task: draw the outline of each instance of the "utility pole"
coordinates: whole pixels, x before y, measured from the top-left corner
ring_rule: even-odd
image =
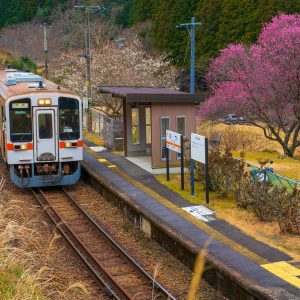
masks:
[[[201,22],[195,22],[195,17],[192,17],[191,22],[192,23],[183,23],[175,27],[177,27],[177,28],[181,27],[185,27],[188,31],[190,36],[191,42],[191,57],[190,76],[190,94],[195,94],[195,30],[197,25],[201,25]]]
[[[192,23],[183,23],[177,26],[177,28],[183,27],[187,29],[189,33],[191,41],[191,54],[190,79],[190,94],[195,94],[195,31],[197,25],[201,25],[201,22],[195,22],[195,17],[192,17],[191,22]],[[194,161],[192,158],[190,162],[191,180],[191,193],[193,197],[194,195]]]
[[[92,92],[91,71],[91,46],[90,25],[90,12],[93,11],[103,9],[103,7],[99,6],[89,6],[83,5],[77,6],[76,4],[75,8],[80,9],[85,12],[85,20],[86,24],[85,37],[85,53],[78,56],[86,59],[86,83],[87,91],[88,105],[88,109],[86,115],[86,127],[90,133],[92,130],[92,109],[91,111],[92,105]]]
[[[44,45],[45,61],[44,66],[45,64],[44,70],[45,68],[45,78],[48,78],[48,49],[47,32],[47,28],[51,28],[51,26],[46,24],[46,23],[43,24],[44,38]]]

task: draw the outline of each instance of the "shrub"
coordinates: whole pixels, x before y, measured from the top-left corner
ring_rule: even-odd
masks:
[[[246,151],[254,152],[259,151],[265,147],[268,143],[264,137],[257,133],[250,130],[234,126],[229,126],[224,130],[222,131],[221,148],[224,151],[237,151],[248,152]]]
[[[285,192],[285,197],[283,197],[281,202],[279,204],[279,208],[277,218],[277,220],[279,224],[281,232],[286,233],[292,233],[300,235],[300,191],[295,189],[294,190],[292,194],[286,193]]]
[[[280,198],[284,196],[285,192],[284,190],[277,187],[273,187],[273,186],[270,182],[266,182],[254,181],[247,187],[249,187],[246,193],[246,199],[245,199],[248,204],[259,218],[264,221],[271,221],[275,219],[278,212],[278,203],[282,201]]]
[[[250,177],[248,176],[243,178],[238,199],[238,206],[242,208],[251,208],[259,219],[266,221],[277,221],[282,233],[287,233],[300,234],[300,191],[295,189],[291,194],[287,189],[274,186],[269,182],[251,181]]]
[[[10,65],[13,68],[15,68],[19,70],[27,71],[36,72],[37,68],[37,67],[36,63],[26,56],[23,56],[18,59],[10,58],[8,57],[5,61],[5,63]]]
[[[237,194],[239,190],[239,186],[244,175],[244,162],[233,159],[232,154],[230,153],[223,154],[219,152],[209,152],[209,189],[215,192],[224,198],[227,197],[228,193],[232,193]],[[204,179],[205,177],[205,166],[195,161],[195,180],[205,183]],[[189,167],[190,162],[186,159],[186,167]]]

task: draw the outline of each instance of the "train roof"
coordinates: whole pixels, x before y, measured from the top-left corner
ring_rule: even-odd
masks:
[[[5,101],[9,98],[15,96],[31,94],[44,92],[47,93],[55,93],[72,95],[76,96],[76,93],[66,88],[60,86],[55,83],[41,77],[35,74],[31,73],[14,70],[0,70],[0,100]],[[38,88],[38,85],[41,80],[43,81],[44,88],[42,89]]]

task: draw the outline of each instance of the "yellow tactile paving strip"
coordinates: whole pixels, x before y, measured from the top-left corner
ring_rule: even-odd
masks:
[[[275,275],[280,278],[297,287],[298,288],[300,288],[300,278],[296,277],[300,275],[300,269],[297,268],[284,261],[273,263],[261,265],[261,267],[262,267]]]
[[[151,189],[139,182],[135,180],[122,171],[116,166],[112,164],[106,159],[102,158],[100,154],[93,151],[85,146],[85,150],[94,156],[100,162],[104,164],[127,181],[153,198],[166,207],[173,211],[180,216],[192,223],[215,239],[230,247],[232,249],[246,257],[255,263],[261,266],[276,276],[299,288],[300,288],[299,278],[292,274],[288,272],[284,273],[284,277],[280,276],[283,273],[279,272],[280,268],[275,264],[279,264],[280,267],[283,263],[291,268],[300,272],[300,270],[286,262],[271,263],[266,259],[260,256],[225,236],[205,223],[199,220],[195,217],[191,215],[172,203],[167,199],[163,197]],[[278,270],[277,274],[274,270]]]

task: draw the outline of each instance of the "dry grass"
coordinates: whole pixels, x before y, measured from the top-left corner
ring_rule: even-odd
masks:
[[[83,134],[85,139],[92,142],[97,145],[100,146],[104,146],[104,142],[103,138],[92,133],[90,133],[85,130],[84,130]]]
[[[54,233],[53,237],[48,244],[41,244],[38,238],[41,233],[30,228],[30,223],[35,221],[23,219],[24,209],[18,202],[14,203],[14,200],[10,200],[6,205],[0,204],[0,242],[0,276],[2,284],[0,284],[0,299],[46,299],[50,298],[61,299],[72,299],[72,295],[74,291],[80,289],[80,292],[86,295],[88,294],[87,290],[82,283],[70,284],[66,288],[64,283],[60,281],[53,267],[53,263],[52,259],[60,250],[57,241],[61,238]]]
[[[222,219],[235,226],[247,234],[255,239],[265,243],[286,253],[292,257],[296,261],[300,262],[300,251],[299,236],[288,234],[281,234],[279,226],[276,222],[262,222],[250,211],[237,208],[236,202],[232,196],[225,199],[220,197],[216,193],[210,192],[210,204],[207,206],[216,211],[216,216],[221,219]],[[189,178],[186,178],[186,187],[185,191],[180,191],[180,175],[171,175],[170,183],[166,181],[165,176],[161,175],[156,176],[157,180],[182,196],[194,205],[201,204],[205,205],[205,192],[202,184],[198,183],[195,184],[195,197],[190,195]]]
[[[37,230],[44,227],[39,219],[32,219],[27,212],[37,208],[27,203],[26,199],[29,195],[28,192],[21,191],[15,188],[7,181],[0,195],[0,300],[12,299],[16,300],[37,299],[41,300],[46,299],[88,299],[89,292],[83,283],[79,282],[75,283],[61,275],[55,266],[55,261],[58,255],[63,249],[61,245],[61,237],[55,233],[50,234],[47,243],[43,236],[47,233]],[[6,174],[0,164],[0,176],[6,176]]]
[[[203,272],[204,272],[205,268],[205,258],[207,254],[207,248],[210,243],[211,243],[212,239],[211,237],[205,244],[203,248],[198,255],[195,262],[193,275],[192,278],[187,300],[192,300],[196,299],[197,292],[199,288]]]
[[[11,58],[12,58],[12,56],[6,52],[0,50],[0,68],[4,68],[6,67],[5,63],[6,59]]]
[[[229,130],[236,130],[244,133],[251,138],[255,140],[259,139],[261,143],[257,143],[257,145],[261,144],[260,149],[256,149],[257,151],[261,151],[265,149],[270,149],[280,154],[284,154],[282,148],[279,143],[275,142],[276,141],[271,141],[265,138],[263,132],[260,128],[254,126],[248,125],[234,125],[218,124],[216,125],[209,122],[210,123],[201,123],[203,124],[198,123],[197,128],[197,132],[204,135],[209,136],[213,133],[215,132],[219,132],[221,133],[225,132]],[[300,147],[295,151],[295,156],[300,159]],[[252,133],[252,137],[251,135],[250,133]],[[261,141],[264,140],[264,142]]]
[[[245,160],[250,163],[259,166],[258,160],[259,158],[273,161],[272,167],[277,174],[295,180],[300,181],[300,160],[288,158],[282,155],[283,151],[281,147],[278,143],[269,140],[264,137],[262,130],[254,126],[246,125],[227,125],[223,124],[213,125],[210,123],[204,123],[197,126],[197,132],[207,136],[211,139],[222,136],[221,150],[229,149],[233,153],[234,157],[240,158],[241,151],[245,152]],[[294,155],[300,159],[300,146]]]

